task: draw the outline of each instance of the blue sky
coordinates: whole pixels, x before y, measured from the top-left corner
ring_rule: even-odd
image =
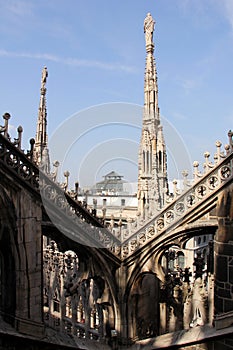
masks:
[[[24,129],[24,147],[27,148],[28,140],[35,135],[40,88],[41,72],[44,65],[48,67],[47,99],[49,139],[59,129],[59,137],[55,139],[62,146],[65,139],[70,139],[63,126],[71,116],[78,116],[75,128],[85,131],[86,127],[93,129],[93,124],[87,126],[85,112],[78,113],[91,107],[112,103],[129,104],[139,106],[143,106],[143,94],[145,55],[143,24],[146,14],[150,11],[156,22],[154,38],[159,90],[159,103],[161,114],[172,126],[171,130],[181,138],[191,159],[203,162],[202,154],[208,149],[213,155],[215,151],[214,142],[219,139],[225,144],[227,140],[227,133],[233,126],[233,0],[126,0],[122,1],[92,0],[10,0],[6,1],[0,0],[0,63],[1,85],[0,103],[2,115],[7,111],[11,114],[11,136],[16,137],[15,129],[20,123]],[[114,167],[130,181],[137,180],[137,145],[140,135],[140,129],[132,114],[126,117],[126,124],[120,117],[119,126],[115,128],[113,117],[109,110],[109,125],[105,128],[96,128],[101,117],[95,111],[90,118],[95,119],[95,132],[88,135],[87,131],[73,154],[66,157],[73,160],[65,164],[71,171],[75,179],[81,177],[81,185],[86,185],[92,181],[100,179],[102,175]],[[112,164],[109,160],[110,155],[100,159],[100,164],[94,168],[94,177],[90,177],[92,163],[80,170],[80,164],[98,147],[101,154],[110,149],[109,144],[114,144],[115,140],[125,140],[117,142]],[[133,167],[129,166],[131,156],[120,153],[120,148],[127,149],[125,142],[131,145],[135,143],[135,158],[132,154]],[[117,158],[125,158],[122,164],[117,163]],[[56,151],[51,150],[51,158],[57,156]],[[171,156],[182,157],[182,152]],[[119,148],[119,157],[115,153]]]

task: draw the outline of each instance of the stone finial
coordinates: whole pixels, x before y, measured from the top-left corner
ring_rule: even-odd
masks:
[[[8,138],[9,140],[8,128],[9,124],[9,120],[11,117],[11,115],[10,114],[6,112],[3,116],[3,118],[5,122],[4,121],[4,126],[0,126],[0,133],[4,133],[4,137]]]
[[[172,183],[173,185],[173,198],[176,198],[179,193],[178,186],[177,185],[178,183],[176,179],[174,179]]]
[[[206,171],[207,172],[209,168],[213,168],[214,165],[209,161],[210,154],[207,150],[204,154],[205,162],[204,166]]]
[[[216,158],[217,162],[219,162],[221,157],[221,149],[222,143],[220,141],[216,141],[215,145],[216,145],[217,150],[216,154]]]
[[[68,180],[70,175],[69,171],[66,171],[64,172],[65,182],[62,187],[63,187],[65,191],[67,191],[68,185]]]
[[[34,147],[35,143],[35,139],[33,138],[31,138],[30,141],[30,150],[27,151],[27,155],[30,160],[33,160]]]
[[[231,152],[231,146],[228,144],[226,144],[224,148],[226,152],[226,155],[229,155]]]
[[[198,166],[199,168],[199,163],[198,161],[194,161],[193,163],[194,173],[194,179],[196,180],[200,177],[202,176],[200,172],[199,171]]]
[[[229,144],[231,148],[232,151],[233,147],[233,134],[232,130],[229,130],[228,134],[229,140]]]
[[[77,181],[75,184],[75,188],[69,191],[68,192],[69,195],[75,200],[79,199],[78,198],[78,192],[79,184]],[[64,184],[63,185],[64,187]]]
[[[75,191],[78,195],[79,187],[79,183],[77,180],[75,183]]]
[[[17,129],[18,134],[18,138],[14,138],[14,145],[18,147],[20,149],[21,149],[22,135],[23,130],[22,126],[19,126]]]
[[[188,175],[188,171],[187,170],[183,170],[182,172],[183,180],[183,184],[184,190],[187,188],[188,184],[188,180],[187,179]]]

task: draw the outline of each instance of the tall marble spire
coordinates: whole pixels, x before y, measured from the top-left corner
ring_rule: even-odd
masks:
[[[146,210],[148,210],[153,213],[156,208],[161,208],[164,204],[165,200],[165,196],[168,191],[167,170],[167,159],[166,148],[163,134],[163,130],[160,119],[160,113],[158,105],[158,90],[156,66],[154,56],[154,45],[153,38],[155,22],[150,13],[148,13],[144,22],[144,28],[146,47],[146,62],[144,82],[144,107],[141,139],[139,148],[138,169],[138,209],[143,216]]]
[[[40,100],[38,114],[37,127],[34,150],[33,158],[36,164],[40,166],[45,172],[50,173],[50,166],[48,146],[47,123],[47,119],[46,96],[46,87],[45,87],[48,75],[47,67],[44,67],[42,71],[41,87],[40,92]]]

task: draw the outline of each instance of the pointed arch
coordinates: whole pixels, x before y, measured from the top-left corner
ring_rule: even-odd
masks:
[[[128,301],[128,316],[130,328],[129,333],[130,338],[135,339],[135,338],[142,339],[152,337],[158,335],[159,331],[159,321],[160,317],[159,312],[159,280],[155,274],[149,271],[140,274],[133,285],[131,289],[130,294]]]

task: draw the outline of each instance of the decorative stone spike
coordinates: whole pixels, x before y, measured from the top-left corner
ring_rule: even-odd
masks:
[[[20,150],[21,148],[22,134],[23,130],[22,126],[20,126],[17,128],[18,134],[18,138],[14,138],[14,145],[17,146]]]
[[[3,118],[5,122],[4,121],[4,126],[0,126],[0,133],[4,132],[2,133],[4,133],[4,137],[5,137],[9,139],[10,139],[10,137],[8,133],[8,123],[10,122],[8,122],[11,117],[11,115],[10,114],[6,112],[3,116]]]
[[[65,183],[63,185],[65,186],[63,187],[65,191],[67,191],[68,185],[68,180],[70,175],[69,171],[65,171],[64,174],[65,179]]]
[[[217,150],[216,155],[217,153],[217,160],[219,163],[221,156],[221,149],[222,143],[220,141],[216,141],[216,146]]]
[[[77,200],[78,194],[78,190],[79,184],[77,181],[75,184],[75,189],[74,189],[70,191],[69,190],[69,194],[73,199]]]
[[[182,172],[183,180],[183,184],[184,190],[186,190],[188,186],[188,180],[187,179],[188,175],[188,171],[187,170],[183,170]]]
[[[77,194],[78,196],[79,187],[79,183],[77,180],[75,183],[75,191]]]
[[[27,151],[27,155],[30,160],[32,161],[33,159],[33,154],[34,150],[35,140],[36,139],[32,138],[30,140],[30,150]]]
[[[198,161],[194,161],[193,163],[194,171],[194,179],[196,180],[200,177],[203,175],[199,172],[198,166],[199,168],[199,163]]]
[[[209,161],[210,154],[207,150],[204,154],[206,167],[206,171],[210,170],[209,169],[209,168],[213,168],[214,165]]]
[[[231,146],[228,144],[226,144],[224,148],[225,148],[226,154],[227,157],[231,152]]]
[[[174,198],[176,198],[178,193],[177,186],[177,181],[175,178],[172,183],[173,183],[173,190]]]
[[[233,133],[230,129],[228,133],[229,140],[229,144],[231,148],[232,151],[233,149]]]

